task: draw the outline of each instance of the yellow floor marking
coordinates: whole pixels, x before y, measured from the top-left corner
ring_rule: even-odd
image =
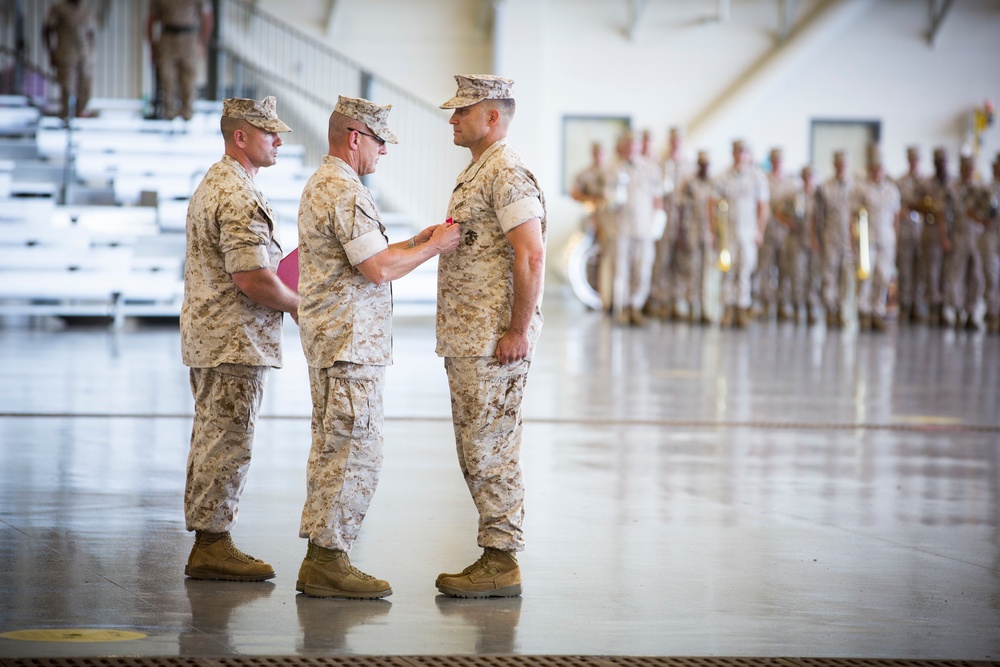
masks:
[[[129,641],[146,638],[146,634],[132,631],[101,629],[33,629],[0,633],[0,637],[10,639],[26,641],[57,642],[110,642]]]
[[[893,419],[903,422],[910,423],[936,425],[955,424],[959,424],[962,420],[959,418],[928,415],[895,415]]]

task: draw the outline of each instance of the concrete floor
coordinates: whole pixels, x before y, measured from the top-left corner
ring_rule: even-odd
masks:
[[[134,324],[118,335],[101,327],[29,328],[14,321],[0,331],[0,632],[54,630],[36,641],[0,637],[0,657],[317,655],[552,654],[999,659],[1000,634],[1000,336],[891,326],[882,336],[762,323],[740,332],[658,323],[643,329],[615,329],[599,315],[551,294],[546,300],[546,327],[530,377],[524,416],[528,549],[522,554],[523,598],[471,601],[440,597],[433,586],[438,571],[460,569],[477,557],[474,510],[454,459],[446,383],[441,361],[434,356],[431,317],[397,317],[394,365],[388,373],[385,469],[353,559],[360,568],[390,581],[395,593],[384,601],[321,600],[297,596],[293,582],[306,545],[297,535],[309,438],[307,375],[294,326],[286,328],[286,368],[272,373],[236,535],[237,545],[275,565],[279,575],[269,583],[245,584],[185,580],[183,568],[192,538],[183,528],[181,498],[192,407],[176,326]],[[139,639],[89,642],[72,630],[141,632]]]

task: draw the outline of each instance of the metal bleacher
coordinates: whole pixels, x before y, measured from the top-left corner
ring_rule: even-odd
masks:
[[[206,171],[225,152],[218,124],[221,102],[198,102],[194,119],[167,121],[143,118],[140,100],[94,100],[99,116],[72,120],[69,128],[63,119],[43,116],[23,98],[0,96],[0,324],[8,317],[102,317],[121,328],[127,317],[178,317],[183,296],[184,235],[188,200]],[[277,165],[258,172],[257,180],[272,206],[284,246],[289,250],[297,244],[297,213],[302,189],[312,170],[304,164],[305,151],[301,145],[284,144]],[[436,264],[430,261],[393,288],[398,312],[425,312],[436,294]],[[404,240],[415,232],[413,218],[399,213],[382,215],[390,241]]]
[[[200,102],[195,117],[188,122],[144,119],[139,100],[95,100],[98,117],[74,119],[68,128],[63,119],[42,116],[24,97],[4,96],[0,98],[0,317],[106,317],[119,328],[127,317],[178,317],[183,294],[184,229],[188,199],[205,172],[224,152],[218,125],[219,102]],[[283,146],[280,165],[267,185],[281,204],[275,211],[286,243],[295,244],[297,203],[305,178],[301,147]]]

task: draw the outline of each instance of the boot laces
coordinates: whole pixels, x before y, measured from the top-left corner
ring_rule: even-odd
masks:
[[[350,572],[359,578],[363,580],[370,581],[374,581],[375,577],[361,571],[348,561],[348,568]]]
[[[258,559],[247,554],[238,548],[233,541],[230,534],[227,533],[223,538],[228,549],[232,556],[249,563],[258,562]]]
[[[464,570],[462,574],[465,575],[471,574],[478,571],[487,571],[491,557],[489,550],[484,550],[483,554],[479,558],[478,560]]]

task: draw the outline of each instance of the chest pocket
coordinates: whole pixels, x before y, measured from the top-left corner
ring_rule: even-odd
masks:
[[[386,228],[381,221],[373,203],[362,197],[358,197],[355,201],[355,211],[356,215],[354,232],[351,238],[356,238],[373,228],[377,228],[387,241]]]

